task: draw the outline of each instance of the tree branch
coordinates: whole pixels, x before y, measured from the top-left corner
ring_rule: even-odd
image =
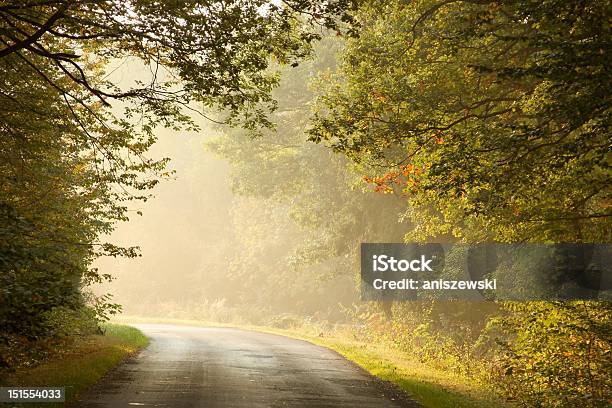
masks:
[[[62,17],[70,5],[70,2],[65,2],[67,3],[62,4],[56,12],[34,33],[25,39],[0,50],[0,58],[4,57],[10,54],[28,46],[32,44],[42,37],[53,25],[56,21]]]

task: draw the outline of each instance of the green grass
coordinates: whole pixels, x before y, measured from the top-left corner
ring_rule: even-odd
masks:
[[[385,346],[360,342],[343,333],[332,333],[321,336],[315,331],[304,328],[282,329],[269,327],[223,324],[184,319],[127,317],[120,318],[122,322],[143,323],[161,323],[203,326],[234,327],[277,334],[304,340],[334,350],[360,366],[373,375],[393,383],[410,394],[417,401],[427,408],[487,408],[512,407],[513,405],[498,398],[483,385],[457,373],[435,368],[417,361],[408,354]]]
[[[346,358],[356,363],[372,374],[384,380],[392,382],[407,392],[416,400],[426,407],[447,408],[472,408],[501,407],[507,405],[481,386],[461,376],[447,371],[437,370],[415,361],[396,351],[373,346],[365,346],[359,343],[338,339],[323,339],[310,338],[311,342],[333,349]]]
[[[368,344],[357,341],[339,333],[335,335],[322,337],[297,329],[258,328],[260,330],[301,339],[334,350],[349,360],[354,362],[376,377],[393,383],[406,392],[425,407],[438,408],[487,408],[508,407],[513,406],[498,398],[489,390],[482,385],[459,374],[434,368],[414,360],[408,354],[382,345]]]
[[[138,329],[124,325],[108,324],[105,327],[105,335],[98,335],[90,336],[77,340],[59,355],[46,361],[42,364],[32,368],[21,370],[8,376],[3,382],[6,386],[57,386],[66,388],[66,400],[70,401],[75,399],[77,395],[99,380],[106,372],[140,349],[148,345],[148,339]],[[46,407],[63,406],[63,404],[48,404],[39,404]],[[33,407],[33,404],[23,404],[24,407]]]
[[[127,346],[133,348],[140,349],[146,347],[149,343],[148,338],[139,330],[131,326],[110,323],[105,325],[104,324],[105,336],[109,337],[113,337],[119,340]]]

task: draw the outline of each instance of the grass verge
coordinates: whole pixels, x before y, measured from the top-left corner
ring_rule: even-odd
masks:
[[[303,339],[334,350],[348,359],[356,363],[374,376],[393,383],[406,392],[425,407],[440,408],[488,408],[510,406],[479,384],[475,383],[464,377],[453,373],[432,368],[411,358],[406,354],[391,349],[369,344],[369,345],[342,337],[314,337],[307,335],[293,334],[291,330],[280,330],[274,329],[270,332],[282,334]]]
[[[105,329],[105,335],[91,335],[75,341],[60,355],[53,357],[36,367],[20,370],[9,375],[0,382],[4,386],[27,387],[31,386],[66,387],[66,401],[71,402],[82,392],[97,381],[109,370],[121,362],[130,355],[148,345],[148,339],[138,329],[124,325],[114,324],[106,324]],[[39,404],[46,407],[63,406],[65,404],[52,404]],[[36,405],[30,403],[16,406],[32,407]]]
[[[426,408],[497,408],[510,407],[514,405],[499,398],[482,384],[473,381],[457,373],[437,369],[415,360],[408,353],[380,345],[363,343],[346,334],[339,332],[322,334],[307,327],[284,329],[262,326],[223,324],[184,319],[146,318],[124,316],[118,321],[134,323],[159,323],[201,326],[233,327],[282,335],[307,341],[333,350],[359,365],[373,375],[395,384],[409,394]]]

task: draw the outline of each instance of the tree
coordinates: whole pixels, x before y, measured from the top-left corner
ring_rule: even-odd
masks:
[[[276,107],[270,93],[278,79],[268,68],[271,58],[282,64],[295,64],[309,52],[309,45],[317,36],[315,26],[339,27],[340,20],[349,20],[346,1],[326,3],[291,1],[276,5],[261,1],[185,1],[166,2],[87,0],[7,1],[0,4],[0,143],[0,277],[2,285],[0,292],[0,360],[14,335],[31,339],[54,334],[44,316],[58,307],[77,309],[85,304],[82,289],[86,284],[111,277],[90,267],[95,256],[137,256],[136,248],[119,248],[98,238],[112,231],[117,221],[127,221],[130,201],[148,199],[150,189],[168,174],[164,170],[165,160],[148,159],[146,153],[156,139],[155,126],[195,129],[195,122],[188,116],[196,103],[207,109],[213,107],[224,110],[223,122],[242,125],[252,131],[271,125],[265,114]],[[134,57],[151,70],[149,77],[126,87],[108,80],[110,64]],[[110,109],[113,103],[125,108],[122,115]]]
[[[229,122],[234,123],[239,117],[248,128],[270,125],[264,114],[275,105],[268,93],[278,80],[273,73],[266,70],[271,56],[284,64],[295,64],[309,52],[309,43],[319,37],[312,28],[319,25],[339,29],[341,20],[350,21],[350,1],[342,0],[325,3],[289,0],[277,5],[262,0],[198,1],[174,1],[170,2],[87,0],[36,0],[28,2],[10,1],[0,6],[2,25],[0,58],[19,59],[27,64],[32,74],[39,75],[64,95],[78,103],[79,99],[68,93],[49,71],[56,71],[87,94],[94,95],[104,105],[114,98],[139,103],[139,108],[158,117],[166,124],[178,120],[189,121],[187,116],[180,116],[180,107],[192,108],[190,101],[227,110]],[[89,71],[90,58],[98,61],[136,56],[151,68],[151,78],[122,89]]]
[[[403,2],[376,2],[363,7],[357,18],[363,28],[360,37],[349,42],[337,80],[319,101],[319,112],[310,131],[313,141],[327,140],[334,149],[345,153],[355,160],[406,174],[404,191],[408,194],[411,207],[423,210],[419,216],[432,222],[417,231],[423,237],[450,233],[459,226],[471,231],[475,239],[511,240],[528,239],[591,241],[609,240],[609,200],[610,98],[606,90],[611,84],[609,57],[605,51],[610,41],[608,2],[520,1],[503,3],[488,1],[421,1],[408,4]]]
[[[122,248],[100,241],[97,237],[111,232],[115,222],[127,220],[127,201],[147,198],[145,191],[156,184],[165,162],[147,159],[142,156],[153,142],[153,138],[133,132],[127,122],[112,128],[95,123],[99,120],[110,119],[109,114],[82,95],[83,106],[48,102],[60,97],[58,90],[47,82],[22,76],[28,65],[20,59],[1,67],[3,85],[11,85],[1,97],[3,109],[0,113],[0,218],[0,279],[2,283],[0,293],[0,318],[3,340],[5,335],[18,334],[33,338],[53,334],[53,330],[45,324],[44,314],[56,307],[78,308],[83,304],[82,287],[88,283],[108,278],[108,274],[90,268],[91,261],[98,255],[135,256],[135,248]],[[81,120],[96,124],[84,127]],[[143,170],[150,172],[148,176],[141,176]],[[78,96],[79,89],[69,88]]]
[[[324,86],[310,130],[312,140],[325,143],[355,161],[371,165],[374,173],[365,179],[383,192],[406,196],[407,214],[415,228],[406,235],[407,240],[443,239],[467,242],[609,242],[611,185],[610,158],[610,58],[607,52],[611,41],[609,1],[537,1],[424,0],[411,2],[375,1],[362,5],[355,18],[362,28],[357,38],[348,41],[340,70]],[[507,395],[528,406],[606,406],[610,393],[609,357],[610,341],[609,304],[601,302],[508,302],[500,316],[488,322],[502,325],[498,340],[505,346],[488,357],[490,372],[504,368],[493,380]],[[438,331],[431,338],[445,345],[452,335]],[[401,311],[410,314],[410,306],[400,306]],[[457,311],[474,309],[450,305]]]
[[[257,280],[262,287],[261,292],[269,292],[272,296],[263,304],[274,304],[280,297],[274,281],[269,282],[269,274],[287,277],[279,281],[286,285],[286,295],[292,294],[309,307],[296,312],[325,311],[326,307],[338,313],[338,299],[354,300],[357,293],[354,286],[358,265],[359,242],[391,242],[402,238],[406,226],[400,222],[399,215],[403,203],[399,199],[391,200],[363,189],[360,170],[345,158],[320,145],[307,141],[307,130],[310,105],[315,96],[309,85],[318,75],[334,66],[336,54],[343,44],[332,37],[325,37],[315,48],[314,57],[295,68],[282,69],[280,86],[272,93],[280,106],[271,118],[276,124],[275,130],[264,132],[261,137],[253,138],[244,130],[231,130],[207,145],[210,149],[230,162],[233,190],[240,195],[266,201],[270,209],[262,212],[289,214],[283,217],[258,216],[247,225],[258,224],[278,238],[261,241],[261,234],[252,239],[257,255],[275,251],[285,254],[274,267],[269,266],[270,258],[248,263],[240,269],[240,261],[235,260],[236,284],[247,280],[239,274],[251,275],[258,272],[252,265],[264,265]],[[250,227],[237,231],[237,235],[249,233],[253,235],[257,229]],[[278,311],[294,309],[288,301]],[[283,223],[279,226],[265,226],[267,222]],[[336,298],[328,293],[341,294]],[[285,251],[277,251],[280,244]],[[248,241],[248,236],[241,240]]]

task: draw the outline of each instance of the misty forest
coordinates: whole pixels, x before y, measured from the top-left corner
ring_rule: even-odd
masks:
[[[539,243],[610,243],[612,230],[610,95],[611,4],[609,0],[387,0],[383,1],[239,0],[0,0],[0,381],[62,355],[92,336],[100,336],[109,320],[134,318],[267,328],[310,336],[328,346],[354,350],[385,380],[404,375],[418,379],[406,386],[427,406],[605,407],[612,402],[611,303],[599,300],[474,302],[427,300],[399,302],[361,301],[359,286],[359,247],[364,242]],[[439,386],[460,403],[428,402],[428,387]],[[396,360],[412,368],[410,374],[385,366]],[[390,360],[376,360],[378,349]]]

